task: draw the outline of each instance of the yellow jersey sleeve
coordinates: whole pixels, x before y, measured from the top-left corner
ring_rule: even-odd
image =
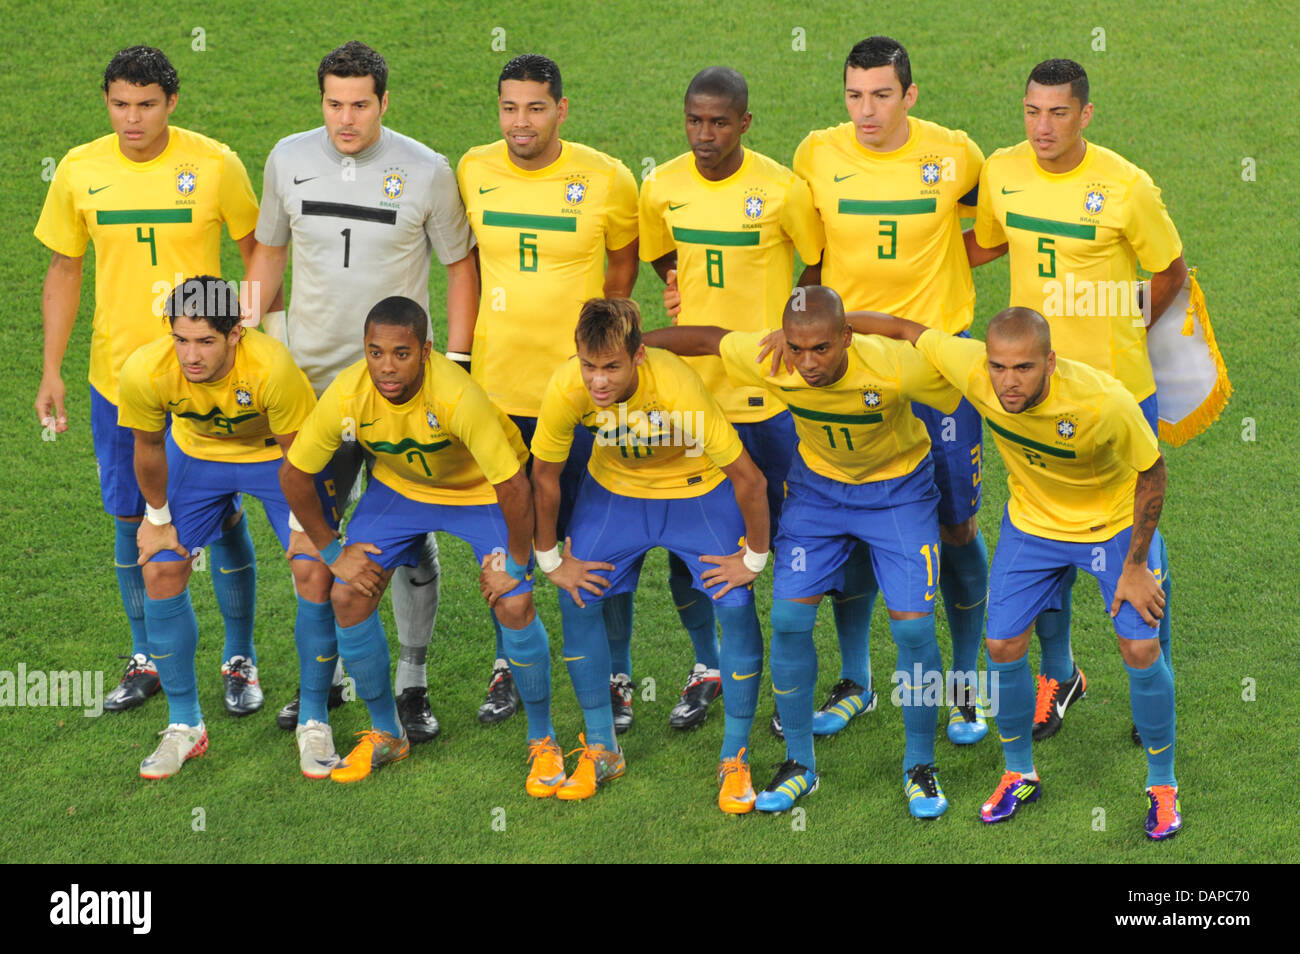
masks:
[[[90,240],[90,234],[82,216],[78,213],[72,191],[73,187],[69,165],[72,154],[68,153],[59,163],[47,194],[35,231],[35,237],[53,252],[72,258],[78,258],[84,255]]]
[[[232,239],[240,240],[254,231],[258,219],[259,207],[247,170],[235,152],[223,146],[221,157],[221,170],[219,208],[221,216]]]
[[[119,386],[120,403],[118,409],[118,426],[150,432],[159,432],[165,430],[167,409],[155,389],[151,368],[156,362],[157,342],[143,346],[130,356],[123,365]],[[172,346],[169,340],[159,339],[169,350]]]
[[[921,334],[915,344],[915,351],[921,356],[964,396],[970,398],[973,390],[971,383],[987,379],[987,353],[985,343],[978,340],[947,335],[932,329]]]
[[[263,390],[263,399],[266,405],[269,428],[273,435],[282,436],[296,433],[316,405],[316,397],[305,374],[296,365],[288,348],[275,339],[255,329],[249,329],[244,332],[246,340],[253,333],[267,343],[269,355],[267,378]]]
[[[610,189],[609,205],[606,213],[605,240],[606,248],[617,251],[624,248],[638,237],[638,199],[636,182],[630,171],[621,161],[615,166]]]
[[[1000,222],[993,211],[992,193],[990,189],[988,164],[981,169],[974,229],[977,244],[985,248],[993,248],[1006,242],[1007,238]]]
[[[556,370],[547,385],[531,446],[531,453],[538,459],[553,463],[562,463],[567,460],[572,446],[573,430],[580,420],[587,404],[587,393],[578,370],[578,358],[574,356]]]
[[[812,193],[806,181],[796,175],[792,178],[782,207],[780,220],[782,229],[792,242],[804,265],[813,265],[820,261],[825,245],[825,232],[812,200]]]
[[[495,485],[508,481],[521,470],[519,446],[522,442],[516,426],[490,403],[484,391],[470,380],[465,383],[449,419],[447,428],[465,447],[488,482]],[[515,432],[516,441],[513,447],[503,426],[503,420]]]
[[[971,190],[977,190],[982,174],[985,156],[974,140],[967,137],[965,141],[966,157],[962,167],[962,178],[959,184],[960,196],[957,207],[960,218],[975,218],[978,199],[970,200]]]
[[[1125,236],[1143,268],[1153,273],[1158,272],[1169,266],[1182,252],[1181,240],[1163,201],[1160,190],[1144,170],[1135,169],[1136,174],[1128,195],[1129,218],[1125,228]]]
[[[1157,438],[1148,423],[1139,405],[1127,391],[1116,389],[1107,395],[1107,400],[1100,411],[1099,432],[1098,442],[1109,446],[1117,458],[1137,472],[1145,471],[1154,466],[1160,454]]]

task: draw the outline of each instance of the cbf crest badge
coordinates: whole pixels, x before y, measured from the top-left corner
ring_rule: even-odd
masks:
[[[564,200],[567,206],[574,207],[581,205],[587,196],[589,188],[589,183],[586,177],[581,175],[575,175],[568,178],[564,185]]]
[[[432,410],[426,410],[426,418],[429,428],[434,431],[440,430],[440,424],[436,416]]]
[[[876,389],[872,388],[868,388],[863,390],[862,398],[864,405],[868,408],[874,409],[879,407],[882,402],[882,398],[881,393]]]
[[[765,207],[765,200],[763,195],[756,191],[748,194],[744,200],[744,214],[746,218],[752,221],[759,219],[763,214]]]
[[[191,165],[182,165],[177,168],[175,183],[177,191],[181,196],[188,197],[193,194],[197,187],[197,170]]]
[[[927,157],[921,161],[920,172],[923,184],[928,185],[936,185],[940,180],[942,172],[940,163],[936,157]]]
[[[1090,185],[1085,189],[1084,205],[1086,213],[1094,216],[1101,213],[1107,200],[1107,196],[1099,185]]]
[[[245,387],[241,385],[235,388],[234,395],[238,405],[242,408],[246,408],[251,406],[253,400],[251,392]]]
[[[1065,440],[1071,440],[1077,435],[1077,418],[1072,415],[1066,414],[1057,419],[1055,425],[1058,437]]]
[[[400,199],[404,191],[405,181],[404,170],[398,169],[390,169],[385,172],[382,182],[383,198],[390,200]]]

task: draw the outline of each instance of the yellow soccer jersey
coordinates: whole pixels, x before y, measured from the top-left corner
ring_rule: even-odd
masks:
[[[518,473],[528,454],[516,425],[487,399],[486,395],[459,366],[435,352],[426,361],[422,389],[401,406],[389,402],[374,386],[364,359],[342,371],[322,395],[315,411],[306,419],[287,456],[294,466],[308,473],[321,473],[344,440],[356,440],[375,457],[374,478],[408,499],[435,504],[480,505],[498,502],[493,485],[505,482]]]
[[[1112,151],[1088,142],[1083,162],[1072,171],[1056,175],[1042,170],[1028,141],[996,152],[988,159],[980,184],[976,239],[985,248],[1009,242],[1012,306],[1032,307],[1049,320],[1056,354],[1088,364],[1120,379],[1139,402],[1155,392],[1143,321],[1136,299],[1137,264],[1153,272],[1167,268],[1182,252],[1182,243],[1150,176]]]
[[[985,343],[926,331],[915,345],[965,396],[984,417],[995,438],[1008,471],[1010,520],[1025,533],[1068,542],[1090,542],[1107,540],[1132,524],[1137,473],[1153,466],[1160,455],[1157,442],[1135,399],[1118,380],[1083,363],[1057,357],[1057,369],[1050,379],[1048,396],[1039,404],[1015,415],[1003,410],[989,379]]]
[[[762,333],[730,333],[723,338],[720,349],[725,368],[734,382],[763,387],[782,399],[792,414],[799,439],[798,451],[810,470],[826,478],[849,484],[863,484],[895,478],[912,472],[930,451],[930,439],[923,423],[911,412],[911,401],[921,402],[950,414],[961,401],[958,392],[907,344],[873,336],[855,335],[848,353],[849,365],[841,379],[826,387],[809,387],[796,371],[765,375],[771,359],[757,363]]]
[[[783,165],[747,149],[739,169],[725,180],[712,182],[699,175],[692,152],[663,164],[642,185],[639,208],[640,258],[649,263],[674,250],[677,254],[677,280],[682,302],[677,325],[715,325],[738,331],[759,331],[777,328],[794,283],[792,254],[796,248],[804,262],[819,262],[825,237],[807,185]],[[733,422],[763,421],[782,411],[784,406],[761,388],[733,386],[716,355],[686,358]]]
[[[563,142],[560,157],[541,171],[522,170],[510,160],[504,140],[469,150],[457,166],[457,179],[479,250],[482,288],[472,352],[472,374],[494,403],[510,414],[536,417],[549,376],[575,352],[573,336],[582,302],[603,295],[606,249],[622,249],[637,237],[635,179],[620,161],[581,144]]]
[[[726,479],[720,468],[737,461],[743,449],[737,433],[698,377],[680,357],[661,349],[647,348],[645,360],[638,369],[638,388],[627,401],[610,408],[597,408],[583,382],[579,360],[575,355],[557,371],[549,381],[531,448],[536,459],[558,463],[568,459],[574,427],[581,424],[594,434],[594,444],[588,467],[590,475],[605,489],[622,496],[661,499],[692,498],[708,493]]]
[[[164,309],[167,294],[185,278],[201,274],[220,275],[220,227],[224,221],[232,238],[241,239],[255,228],[259,209],[247,172],[237,155],[222,143],[176,126],[169,126],[167,146],[159,156],[142,164],[123,157],[115,133],[70,150],[57,167],[34,236],[55,253],[75,258],[83,256],[90,241],[95,246],[95,305],[88,380],[109,402],[118,403],[118,374],[125,360],[142,345],[170,332]]]
[[[975,292],[961,230],[961,214],[973,215],[971,192],[977,185],[984,157],[978,146],[963,132],[909,116],[909,139],[900,149],[886,153],[872,151],[858,144],[852,122],[808,134],[794,155],[793,170],[809,183],[827,235],[821,281],[839,293],[847,310],[876,310],[896,315],[953,333],[968,329],[973,319]]]
[[[283,344],[255,329],[246,329],[237,347],[234,367],[222,380],[206,383],[191,383],[183,376],[171,337],[148,342],[127,359],[120,373],[119,425],[149,431],[164,430],[167,412],[172,415],[171,433],[181,451],[196,459],[226,462],[262,462],[281,458],[281,450],[274,437],[296,433],[317,402],[309,383]]]

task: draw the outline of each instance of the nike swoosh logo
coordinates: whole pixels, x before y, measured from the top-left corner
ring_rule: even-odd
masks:
[[[168,401],[167,403],[169,407],[178,406],[188,400],[188,398],[183,398],[173,401]]]
[[[297,185],[314,180],[315,178],[319,178],[319,176],[314,176],[302,178],[295,176],[294,175],[293,182],[296,186]]]
[[[1021,738],[1020,736],[1009,738],[1004,737],[999,734],[999,740],[1004,743],[1008,743],[1013,742]]]
[[[675,205],[669,202],[668,209],[670,211],[675,211],[679,209],[684,207],[687,203],[683,203]]]
[[[120,568],[133,568],[138,566],[138,564],[123,564],[115,562],[115,567]]]
[[[773,686],[773,690],[775,694],[789,694],[797,691],[799,687],[794,687],[788,690],[780,690]]]
[[[733,670],[732,678],[739,681],[754,677],[758,675],[757,671],[743,676],[738,674]]]
[[[525,667],[529,667],[536,664],[534,663],[522,663],[515,660],[513,658],[507,657],[508,661],[512,666]]]
[[[1025,191],[1021,189],[1009,190],[1004,187],[1001,188],[1001,194],[1006,195],[1013,194]]]
[[[928,602],[933,601],[935,597],[935,593],[932,592],[924,596],[925,601]]]
[[[338,655],[337,652],[331,656],[327,658],[323,657],[319,655],[316,658],[317,662],[326,663],[336,660]]]
[[[479,187],[479,193],[480,195],[488,193],[492,191],[499,189],[501,187],[493,187],[487,188]]]
[[[1154,749],[1148,747],[1148,752],[1152,755],[1157,755],[1171,747],[1172,743],[1171,743],[1158,750]]]
[[[156,660],[168,658],[176,654],[175,653],[161,654],[163,655],[155,654],[150,653],[152,659]]]
[[[834,182],[837,183],[844,181],[856,175],[856,174],[850,174],[842,177],[837,175],[833,176]]]
[[[409,579],[410,585],[414,587],[421,587],[426,586],[438,580],[439,576],[435,576],[423,581],[417,581],[413,579]]]
[[[359,428],[365,428],[377,423],[383,419],[375,419],[368,422],[363,422],[359,424]]]
[[[561,658],[566,662],[571,661],[577,661],[581,660],[585,658],[585,656],[569,657],[566,656]]]
[[[988,597],[979,601],[975,604],[972,604],[968,606],[957,603],[954,604],[953,608],[957,610],[969,610],[974,609],[984,604]]]
[[[99,192],[111,187],[111,183],[110,185],[97,188],[92,188],[88,187],[88,193],[91,195],[97,194]]]
[[[253,563],[248,563],[244,565],[230,570],[220,566],[219,571],[224,575],[226,575],[242,571],[251,567]]]

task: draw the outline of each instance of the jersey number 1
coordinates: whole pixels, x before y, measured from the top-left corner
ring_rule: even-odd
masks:
[[[341,234],[344,238],[344,247],[343,268],[349,267],[350,257],[350,244],[351,228],[341,230]]]

